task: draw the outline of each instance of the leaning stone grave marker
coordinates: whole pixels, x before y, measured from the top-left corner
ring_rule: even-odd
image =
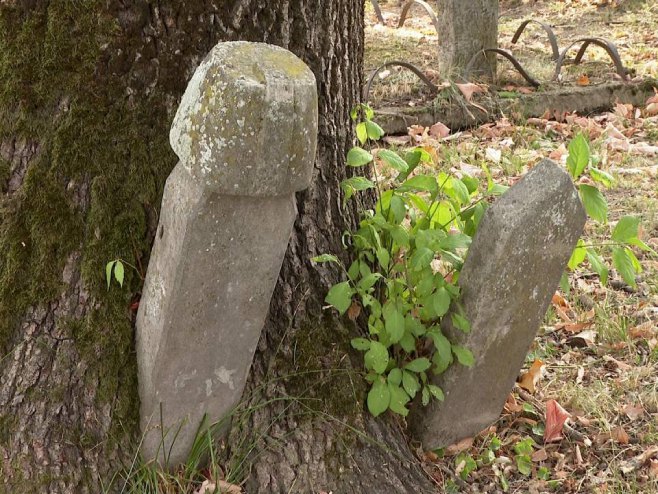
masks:
[[[488,209],[473,240],[459,280],[465,313],[471,324],[471,330],[467,335],[447,324],[443,328],[449,338],[470,349],[476,358],[472,369],[456,364],[434,380],[444,391],[446,401],[416,409],[410,423],[413,433],[427,450],[446,446],[464,438],[474,436],[498,418],[573,250],[583,230],[586,216],[576,191],[568,174],[551,161],[543,160]]]
[[[161,215],[137,318],[137,349],[144,457],[175,465],[185,460],[205,413],[211,423],[225,417],[240,400],[296,216],[295,193],[310,184],[315,154],[317,130],[317,95],[314,75],[301,60],[282,48],[259,43],[234,42],[218,44],[196,70],[186,90],[171,129],[170,142],[180,161],[166,181]]]

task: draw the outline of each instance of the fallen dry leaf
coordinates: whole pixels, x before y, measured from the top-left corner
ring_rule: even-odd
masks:
[[[435,137],[440,138],[444,138],[450,135],[451,129],[441,122],[437,122],[429,128],[429,135]]]
[[[579,76],[576,82],[577,85],[580,86],[586,86],[590,85],[590,81],[588,76],[587,74],[583,74]]]
[[[544,363],[538,359],[533,362],[531,367],[527,372],[522,374],[519,379],[519,386],[526,390],[532,394],[534,394],[538,383],[542,376],[542,371],[544,367]]]
[[[553,305],[563,307],[569,308],[569,305],[566,299],[561,295],[557,292],[555,292],[552,297],[551,301]]]
[[[658,460],[653,459],[649,459],[649,474],[652,479],[658,479]]]
[[[488,147],[485,151],[485,156],[488,160],[493,162],[495,163],[499,163],[501,159],[502,155],[501,151],[497,149]]]
[[[627,474],[632,472],[640,468],[649,460],[658,455],[658,446],[653,446],[630,460],[622,462],[620,465],[620,469],[622,473]]]
[[[453,456],[458,454],[472,447],[474,442],[474,438],[472,437],[462,439],[462,440],[447,447],[444,453],[449,456]]]
[[[535,462],[540,462],[544,461],[548,459],[548,454],[545,448],[541,448],[541,449],[534,451],[532,455],[532,461]]]
[[[629,404],[625,406],[620,410],[632,421],[636,420],[644,415],[644,409],[642,406]]]
[[[455,83],[456,86],[463,95],[467,102],[471,102],[473,94],[486,92],[486,88],[477,84],[471,83],[462,83],[464,84]]]
[[[570,418],[570,414],[563,409],[556,400],[549,400],[546,404],[545,429],[544,434],[544,443],[548,443],[561,440],[562,438],[562,431],[565,423]]]
[[[624,444],[625,445],[629,443],[630,439],[628,434],[621,425],[611,430],[611,436],[613,440],[620,444]]]
[[[506,402],[504,406],[504,410],[509,413],[518,413],[522,411],[523,410],[523,406],[517,403],[516,399],[513,394],[514,393],[510,393],[507,398]]]
[[[208,480],[205,480],[197,491],[195,491],[195,494],[214,494],[215,492],[219,492],[223,494],[242,494],[242,490],[239,486],[220,480],[216,482],[212,482]]]

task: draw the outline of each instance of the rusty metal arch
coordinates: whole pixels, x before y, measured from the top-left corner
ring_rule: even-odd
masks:
[[[472,67],[478,56],[486,56],[487,53],[495,53],[502,56],[512,63],[514,67],[529,84],[535,87],[541,86],[540,82],[533,78],[513,55],[509,51],[499,48],[489,48],[478,51],[468,63],[464,71],[464,78],[468,80]],[[493,80],[494,76],[492,71],[490,71]]]
[[[515,33],[511,41],[512,45],[516,43],[527,26],[528,24],[533,23],[538,24],[547,34],[552,51],[552,60],[557,61],[560,54],[557,39],[550,25],[537,20],[531,19],[523,21]]]
[[[368,103],[371,88],[375,78],[380,71],[389,66],[399,66],[407,69],[414,73],[422,82],[434,92],[438,92],[438,87],[430,81],[427,77],[419,68],[412,64],[407,62],[394,60],[385,63],[372,72],[365,87],[363,98],[364,103]]]
[[[575,65],[576,64],[580,63],[587,48],[592,44],[600,47],[604,49],[614,63],[617,74],[624,80],[628,80],[628,72],[623,63],[616,47],[613,43],[603,38],[591,37],[585,37],[577,40],[570,44],[561,54],[557,61],[553,80],[557,80],[561,72],[561,69],[565,61],[568,51],[581,42],[582,44],[574,60]]]
[[[384,24],[384,19],[382,14],[381,9],[378,3],[378,0],[370,0],[373,7],[376,15],[378,19],[379,23]]]
[[[406,20],[406,17],[411,7],[415,4],[417,4],[425,9],[430,17],[433,24],[438,34],[439,31],[439,25],[437,16],[432,7],[426,2],[422,0],[408,0],[403,6],[400,14],[400,18],[398,24],[398,28],[401,28]]]

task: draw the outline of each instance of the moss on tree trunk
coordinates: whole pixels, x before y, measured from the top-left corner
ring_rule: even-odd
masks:
[[[357,100],[361,83],[363,1],[277,0],[104,2],[99,0],[12,0],[0,3],[0,349],[0,492],[97,493],[122,464],[129,464],[139,439],[134,346],[134,304],[139,294],[155,229],[164,181],[177,161],[167,142],[170,123],[190,75],[213,45],[222,40],[263,41],[284,46],[303,58],[317,76],[320,99],[320,132],[314,186],[298,196],[299,215],[252,373],[249,404],[259,403],[258,411],[235,423],[232,435],[258,445],[261,455],[248,454],[251,492],[281,492],[329,489],[339,492],[423,492],[430,484],[413,462],[399,429],[363,414],[363,387],[350,362],[348,329],[321,310],[325,289],[340,273],[312,265],[308,258],[323,251],[340,252],[340,233],[356,220],[354,211],[341,209],[338,184],[344,176],[343,158],[351,142],[348,111]],[[124,288],[105,286],[104,264],[118,257],[137,267],[127,271]],[[241,451],[235,446],[234,466]]]

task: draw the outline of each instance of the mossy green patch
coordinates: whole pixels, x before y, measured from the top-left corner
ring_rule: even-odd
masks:
[[[146,91],[149,74],[135,59],[145,41],[142,37],[126,38],[105,1],[95,0],[68,1],[40,2],[33,8],[3,5],[0,9],[0,140],[35,143],[37,152],[31,159],[20,187],[0,203],[0,356],[6,354],[19,338],[19,323],[31,307],[48,305],[59,298],[67,299],[71,288],[63,276],[67,263],[82,276],[76,288],[84,293],[80,320],[65,312],[56,322],[60,333],[74,341],[78,359],[86,364],[88,386],[94,389],[98,407],[111,403],[113,420],[109,438],[95,438],[104,445],[138,433],[137,378],[131,306],[133,295],[141,289],[141,273],[127,269],[123,289],[113,285],[108,291],[104,276],[105,263],[118,257],[144,270],[150,248],[152,220],[156,215],[166,177],[177,161],[168,144],[168,130],[171,119],[171,81]],[[7,160],[0,160],[0,191],[5,191],[11,168]],[[0,441],[11,432],[12,422],[0,419]],[[130,97],[126,88],[135,79],[135,86]],[[127,54],[130,64],[121,64],[121,54]]]

